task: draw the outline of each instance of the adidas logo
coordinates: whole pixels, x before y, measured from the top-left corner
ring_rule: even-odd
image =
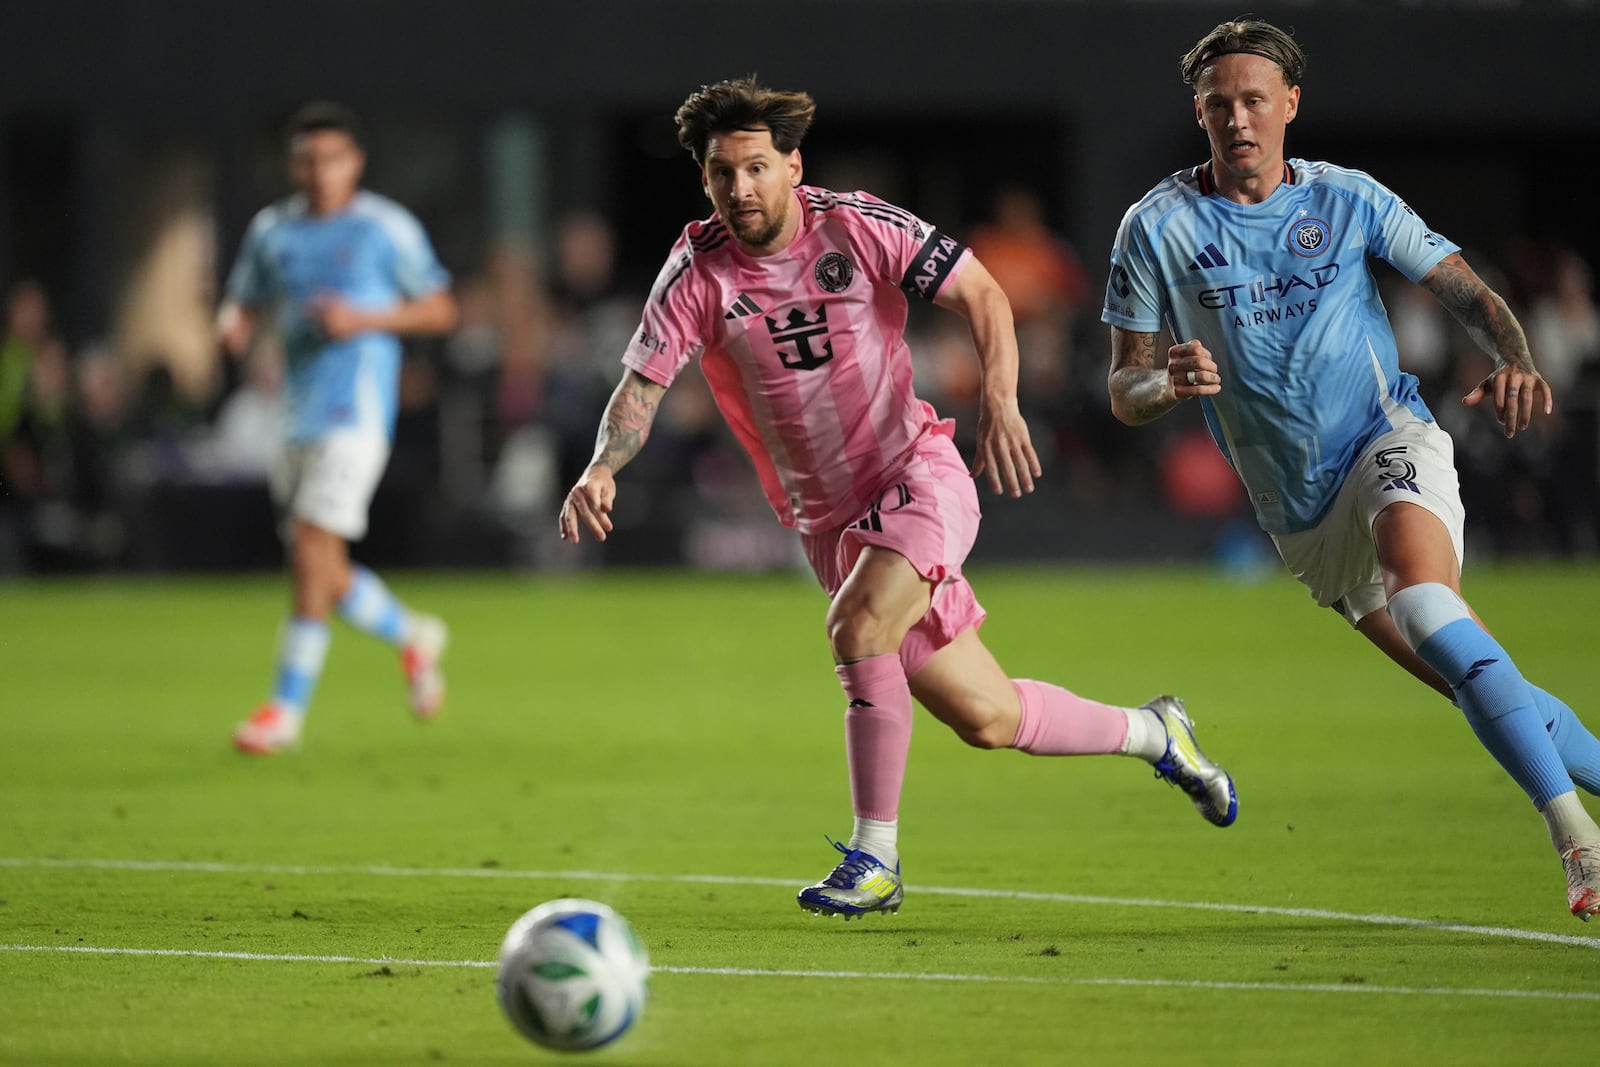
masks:
[[[1204,247],[1188,265],[1188,270],[1197,270],[1228,266],[1229,262],[1213,243],[1207,243]]]
[[[741,293],[724,317],[727,321],[739,317],[745,317],[763,311],[748,295]]]

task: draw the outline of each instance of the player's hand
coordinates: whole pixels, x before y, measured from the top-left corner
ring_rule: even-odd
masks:
[[[1486,399],[1492,399],[1496,418],[1508,439],[1529,426],[1536,408],[1546,415],[1553,413],[1553,393],[1548,383],[1535,371],[1521,369],[1506,363],[1490,375],[1471,392],[1462,398],[1464,405],[1476,407]]]
[[[609,514],[612,509],[616,491],[615,481],[610,470],[604,467],[592,467],[586,470],[578,482],[567,495],[559,515],[560,539],[578,544],[582,530],[586,526],[597,541],[603,542],[613,527]]]
[[[1033,479],[1041,475],[1041,467],[1033,446],[1027,424],[1014,399],[998,404],[985,401],[980,410],[977,443],[977,451],[971,474],[975,478],[987,472],[989,485],[996,494],[1006,493],[1015,498],[1034,489]]]
[[[1201,396],[1215,395],[1221,392],[1221,377],[1219,368],[1208,349],[1198,340],[1192,340],[1169,348],[1167,370],[1169,384],[1179,401]]]
[[[339,341],[369,329],[368,316],[344,300],[334,295],[325,294],[318,297],[311,306],[310,317],[330,340]]]
[[[217,326],[219,342],[228,356],[236,360],[241,359],[248,354],[254,330],[254,317],[235,303],[226,303],[219,312]]]

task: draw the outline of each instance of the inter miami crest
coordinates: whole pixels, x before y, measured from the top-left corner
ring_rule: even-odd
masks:
[[[815,264],[814,275],[818,284],[826,291],[832,293],[841,292],[849,286],[853,278],[853,267],[849,260],[840,252],[835,251],[826,253]]]

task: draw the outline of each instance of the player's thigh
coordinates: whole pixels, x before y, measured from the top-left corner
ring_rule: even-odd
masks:
[[[1372,442],[1351,470],[1325,517],[1311,530],[1272,537],[1290,572],[1309,590],[1319,605],[1335,607],[1353,626],[1387,602],[1386,573],[1380,555],[1386,540],[1402,548],[1409,546],[1428,554],[1403,564],[1415,580],[1434,580],[1457,585],[1464,521],[1450,438],[1434,424],[1411,419]],[[1397,517],[1413,537],[1389,538],[1387,528]]]
[[[1020,698],[1010,678],[980,638],[977,630],[968,628],[933,654],[909,680],[912,695],[938,719],[961,732],[980,729],[997,720],[1012,721],[1020,711]]]
[[[358,541],[365,535],[369,508],[389,456],[389,444],[384,438],[368,434],[336,434],[314,443],[301,459],[299,476],[286,510],[290,518],[313,525],[338,535],[346,541]]]
[[[875,545],[866,545],[861,550],[849,574],[830,605],[827,622],[830,640],[879,640],[887,644],[886,648],[872,650],[879,652],[896,649],[904,635],[927,611],[932,599],[933,586],[904,555],[892,549]],[[871,654],[859,649],[850,649],[850,655]]]
[[[1397,502],[1384,509],[1373,521],[1373,537],[1387,595],[1391,596],[1401,589],[1424,582],[1439,583],[1458,591],[1460,571],[1458,558],[1447,527],[1435,513],[1414,504]]]
[[[1418,582],[1438,582],[1457,589],[1464,550],[1464,515],[1454,463],[1453,444],[1448,434],[1434,424],[1409,422],[1384,435],[1366,451],[1352,474],[1380,567],[1387,596]]]

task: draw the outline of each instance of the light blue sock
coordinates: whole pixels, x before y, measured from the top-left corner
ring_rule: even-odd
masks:
[[[1590,793],[1600,795],[1600,742],[1564,702],[1538,687],[1530,684],[1537,707],[1567,771],[1575,783]]]
[[[330,629],[324,621],[295,617],[289,620],[282,633],[273,698],[273,702],[285,712],[304,716],[323,668],[330,639]]]
[[[1464,602],[1448,587],[1438,583],[1423,583],[1403,589],[1389,599],[1389,611],[1400,634],[1420,657],[1451,684],[1458,703],[1478,739],[1531,798],[1535,807],[1542,810],[1552,798],[1573,790],[1573,784],[1535,702],[1534,693],[1504,649],[1472,618]]]
[[[340,617],[353,627],[397,647],[403,644],[409,635],[410,625],[409,613],[378,576],[368,568],[357,565],[352,567],[352,579],[348,590],[337,606]]]

